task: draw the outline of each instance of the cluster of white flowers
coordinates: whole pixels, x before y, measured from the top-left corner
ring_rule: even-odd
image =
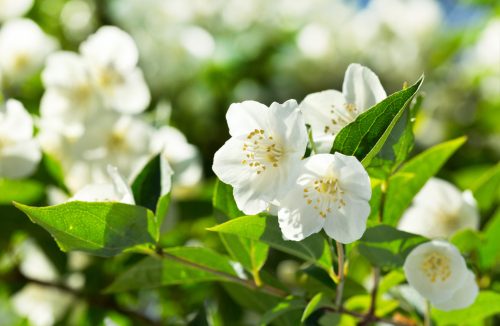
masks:
[[[41,100],[40,113],[41,117],[39,138],[43,151],[61,163],[65,177],[65,183],[76,199],[88,198],[80,193],[88,194],[89,185],[102,185],[103,194],[97,195],[93,200],[103,197],[108,200],[120,198],[123,202],[132,203],[133,199],[116,182],[123,177],[129,183],[154,155],[161,152],[164,169],[163,175],[169,180],[172,172],[168,163],[172,163],[174,171],[179,174],[175,181],[181,185],[192,186],[201,179],[201,168],[196,148],[190,144],[180,132],[172,127],[164,127],[158,130],[139,116],[150,105],[150,94],[138,64],[138,50],[132,38],[125,32],[115,27],[105,25],[80,45],[80,54],[63,51],[54,53],[48,57],[46,66],[42,74],[42,79],[46,90]],[[109,165],[116,167],[117,171],[107,169]],[[111,189],[122,189],[112,195]]]
[[[434,240],[418,246],[408,255],[404,264],[404,270],[408,281],[411,286],[434,306],[438,309],[446,311],[465,308],[474,302],[478,294],[479,290],[473,272],[467,268],[465,261],[456,247],[444,241]]]
[[[424,236],[430,238],[449,238],[457,231],[467,228],[474,229],[478,229],[479,225],[479,213],[476,202],[469,190],[462,193],[452,184],[444,180],[436,178],[431,178],[415,197],[413,200],[413,204],[404,214],[399,223],[399,229]]]
[[[342,243],[350,243],[360,238],[366,229],[366,220],[370,211],[369,200],[371,196],[370,178],[364,168],[356,158],[338,153],[333,154],[315,153],[302,161],[308,142],[306,120],[311,121],[313,138],[324,142],[324,152],[332,146],[334,137],[341,127],[354,120],[357,115],[386,96],[375,74],[367,68],[353,63],[347,70],[343,94],[337,91],[327,91],[310,95],[299,105],[293,99],[282,104],[274,103],[269,107],[253,101],[248,101],[231,105],[226,116],[231,137],[214,156],[213,170],[222,181],[233,186],[235,200],[239,208],[246,214],[254,214],[267,210],[277,211],[280,227],[285,238],[298,241],[323,229],[331,237]]]

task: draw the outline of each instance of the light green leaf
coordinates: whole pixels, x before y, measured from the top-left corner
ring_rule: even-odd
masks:
[[[499,207],[485,227],[483,232],[484,240],[480,247],[480,264],[483,269],[487,269],[495,266],[500,266],[500,242],[498,238],[500,234],[500,209]]]
[[[384,294],[393,287],[401,283],[406,280],[404,273],[400,270],[393,270],[383,277],[379,284],[378,293],[379,296],[383,296],[383,294]]]
[[[480,233],[474,230],[470,229],[465,229],[457,231],[451,238],[450,242],[458,248],[460,252],[465,253],[469,253],[476,250],[481,247],[483,241],[482,240]]]
[[[44,186],[39,182],[27,179],[21,180],[0,179],[0,205],[10,205],[14,201],[30,204],[36,203],[38,201],[43,197],[44,193]]]
[[[266,243],[272,247],[279,250],[316,264],[329,272],[332,270],[332,261],[331,252],[327,241],[318,234],[313,235],[302,241],[292,241],[284,240],[278,224],[277,218],[272,216],[263,216],[258,215],[254,216],[243,216],[218,225],[208,229],[217,232],[237,235],[246,238]]]
[[[244,267],[248,271],[252,274],[257,284],[260,284],[260,279],[259,272],[267,259],[269,246],[265,243],[231,234],[219,233],[222,241],[228,252],[232,258],[240,262]],[[237,207],[233,197],[233,190],[231,186],[217,180],[214,188],[213,203],[214,210],[220,221],[226,221],[244,215]]]
[[[294,298],[290,296],[278,304],[270,310],[263,315],[260,325],[267,325],[274,320],[279,317],[285,314],[289,314],[294,311],[301,310],[305,307],[305,303],[302,299]]]
[[[86,252],[94,255],[107,257],[116,255],[124,251],[133,249],[135,247],[145,245],[153,245],[158,239],[158,223],[152,212],[142,207],[118,203],[103,203],[74,201],[55,206],[43,207],[29,207],[15,202],[15,206],[26,214],[34,223],[38,224],[48,231],[56,240],[61,250],[66,251],[77,250]]]
[[[342,129],[335,138],[331,153],[338,152],[348,155],[354,155],[362,162],[364,166],[368,166],[377,153],[382,149],[392,130],[402,115],[409,103],[420,87],[423,80],[423,75],[415,84],[408,88],[395,93],[385,99],[357,117],[357,119]]]
[[[472,191],[480,209],[483,211],[488,211],[499,200],[500,196],[500,163],[489,170],[477,180],[471,188]]]
[[[411,204],[413,198],[429,179],[437,173],[444,164],[459,147],[467,140],[463,137],[442,143],[431,148],[418,155],[403,165],[394,175],[390,177],[384,207],[383,222],[395,226],[407,207]]]
[[[312,313],[318,309],[323,302],[324,301],[324,297],[323,293],[319,292],[321,293],[316,294],[309,302],[304,310],[301,319],[302,324]]]
[[[237,274],[231,264],[229,258],[206,248],[198,247],[177,247],[163,250],[167,257],[162,258],[150,257],[143,259],[119,276],[106,290],[108,292],[119,292],[133,290],[153,288],[176,284],[188,284],[205,281],[231,281],[231,279],[223,275],[229,275],[237,278]],[[174,259],[170,258],[172,255]]]
[[[404,263],[406,257],[414,247],[426,240],[426,239],[420,236],[398,230],[390,226],[381,224],[374,227],[368,228],[359,242],[358,247],[359,252],[369,260],[374,266],[392,268],[401,267]]]
[[[477,321],[479,321],[494,315],[500,314],[500,294],[490,291],[481,291],[473,304],[467,308],[463,309],[446,312],[435,309],[432,309],[432,317],[441,325],[463,325]]]

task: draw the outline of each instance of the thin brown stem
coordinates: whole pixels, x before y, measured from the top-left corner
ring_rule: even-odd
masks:
[[[335,305],[340,309],[342,306],[342,299],[344,284],[344,253],[343,246],[340,242],[336,241],[337,254],[338,260],[338,281],[336,293]]]
[[[367,314],[366,314],[364,318],[359,324],[360,326],[369,325],[375,321],[377,319],[376,314],[376,305],[378,292],[378,288],[380,276],[380,269],[379,267],[375,267],[373,273],[374,271],[374,279],[373,286],[370,297],[371,297],[370,303],[370,307]]]
[[[250,280],[245,280],[233,275],[210,268],[210,267],[201,265],[196,263],[171,254],[159,248],[156,253],[159,257],[172,260],[182,264],[188,266],[201,270],[203,270],[212,274],[219,276],[227,281],[239,284],[253,290],[259,290],[268,294],[278,297],[284,298],[289,295],[284,291],[266,284],[262,284],[261,286],[257,286],[255,283]]]

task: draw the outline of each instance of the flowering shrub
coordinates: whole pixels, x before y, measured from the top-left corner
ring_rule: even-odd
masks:
[[[374,0],[357,9],[341,1],[192,1],[126,0],[103,2],[84,0],[59,1],[60,27],[46,23],[50,2],[0,0],[0,281],[0,325],[365,325],[497,325],[500,312],[499,273],[499,212],[498,115],[490,112],[500,103],[494,89],[496,48],[491,47],[499,21],[494,17],[459,56],[453,57],[454,43],[447,39],[437,51],[433,38],[446,11],[434,0],[416,1]],[[455,83],[479,98],[473,115],[465,113]],[[469,67],[452,75],[439,65],[444,61]],[[434,115],[431,108],[442,107],[443,116]],[[451,99],[458,111],[449,113]],[[423,61],[434,62],[428,70]]]

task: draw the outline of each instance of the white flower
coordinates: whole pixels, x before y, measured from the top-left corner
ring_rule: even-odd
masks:
[[[174,173],[173,178],[173,182],[178,185],[187,187],[191,187],[199,183],[202,177],[202,170],[201,161],[198,150],[194,145],[188,143],[186,137],[177,129],[169,126],[165,126],[156,131],[153,137],[152,142],[153,152],[161,152],[162,154],[171,165]]]
[[[36,23],[28,19],[15,19],[7,22],[0,30],[0,69],[6,79],[12,82],[16,82],[36,72],[42,65],[47,55],[55,49],[57,45],[55,40],[44,33]]]
[[[112,183],[91,184],[86,186],[79,191],[72,197],[68,200],[71,201],[101,202],[120,202],[128,204],[135,204],[134,198],[130,187],[119,173],[116,167],[108,166],[107,170],[112,182]]]
[[[77,136],[83,132],[83,125],[90,116],[98,111],[101,107],[97,91],[93,85],[89,70],[85,61],[78,55],[71,52],[62,51],[51,54],[48,58],[46,66],[42,74],[42,77],[45,88],[47,89],[42,98],[40,106],[40,112],[42,119],[42,123],[52,123],[51,128],[56,128],[66,134]]]
[[[256,214],[266,209],[271,202],[275,201],[290,189],[296,178],[296,173],[307,144],[307,131],[302,117],[295,100],[290,100],[282,104],[273,103],[269,108],[262,104],[252,101],[247,101],[231,105],[226,115],[231,137],[215,154],[212,168],[216,175],[224,182],[233,186],[234,190],[234,197],[239,209],[246,214]]]
[[[9,19],[22,16],[31,8],[33,4],[33,0],[0,0],[0,22]]]
[[[0,106],[0,177],[11,178],[22,178],[31,174],[35,169],[41,158],[41,154],[38,143],[33,138],[33,122],[31,117],[20,102],[13,100],[8,100],[5,106]]]
[[[475,201],[470,191],[462,192],[452,184],[444,180],[433,178],[430,179],[413,200],[413,205],[408,209],[400,220],[398,228],[405,231],[422,235],[429,238],[448,238],[457,231],[465,228],[478,229],[479,223],[479,212]]]
[[[113,26],[106,26],[100,28],[96,33],[92,35],[84,42],[80,45],[80,52],[89,65],[91,74],[95,84],[98,88],[106,105],[122,113],[134,114],[139,113],[145,110],[149,104],[150,100],[150,94],[141,70],[137,66],[139,56],[137,48],[131,36],[118,28]]]
[[[377,103],[381,101],[387,96],[377,76],[369,69],[358,64],[350,64],[346,71],[344,80],[342,93],[336,90],[326,90],[321,92],[309,94],[301,103],[299,107],[303,114],[306,122],[311,126],[313,137],[319,153],[329,152],[333,144],[334,138],[342,128],[356,119],[358,115],[362,113]]]
[[[404,271],[409,284],[419,292],[423,297],[427,299],[437,308],[445,311],[465,308],[473,303],[478,293],[478,287],[475,281],[474,275],[467,267],[464,259],[456,247],[444,241],[434,240],[420,245],[411,252],[407,257],[404,264]]]
[[[337,241],[344,243],[350,243],[360,238],[366,229],[366,222],[370,211],[370,207],[368,202],[371,197],[370,179],[365,169],[355,157],[337,153],[333,154],[319,154],[311,156],[303,161],[302,169],[295,186],[289,189],[288,193],[280,202],[281,207],[278,213],[279,224],[285,239],[299,241],[323,229],[331,237]]]

